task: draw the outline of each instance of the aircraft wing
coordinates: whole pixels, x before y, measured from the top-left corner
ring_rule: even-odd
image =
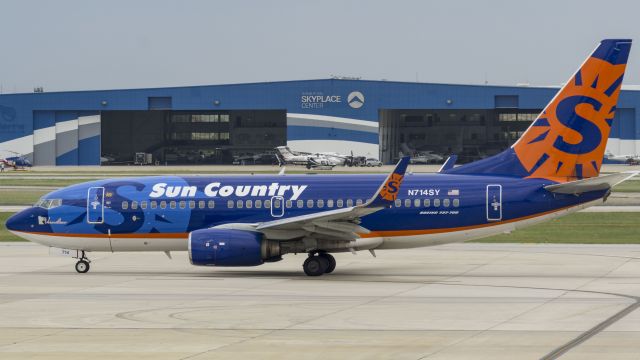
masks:
[[[545,189],[551,192],[563,194],[578,194],[591,191],[603,190],[607,190],[620,183],[635,176],[640,172],[635,171],[633,172],[626,172],[618,173],[597,177],[563,183],[545,186]]]
[[[397,197],[405,173],[409,162],[409,157],[403,157],[369,200],[362,205],[325,211],[254,224],[224,224],[217,228],[240,228],[245,229],[249,227],[256,231],[262,232],[271,239],[284,240],[295,237],[313,234],[349,241],[359,237],[357,233],[369,233],[369,230],[359,225],[359,218],[391,206]]]

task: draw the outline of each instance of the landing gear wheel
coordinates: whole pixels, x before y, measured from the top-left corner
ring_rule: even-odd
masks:
[[[89,271],[90,267],[89,262],[88,262],[84,260],[80,260],[75,264],[75,268],[78,273],[85,273]]]
[[[330,273],[334,271],[336,266],[336,261],[334,257],[330,254],[326,253],[322,253],[318,256],[327,260],[328,264],[326,270],[325,268],[325,273]]]
[[[326,259],[319,256],[311,256],[306,259],[303,265],[303,269],[306,275],[311,276],[319,276],[324,274],[329,264]]]

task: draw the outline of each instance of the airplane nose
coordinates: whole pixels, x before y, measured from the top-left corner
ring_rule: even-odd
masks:
[[[29,231],[29,224],[33,224],[33,215],[32,208],[28,208],[17,213],[8,218],[5,225],[8,230],[13,231]]]
[[[21,212],[19,213],[17,213],[8,218],[6,221],[5,227],[9,230],[13,231],[17,231],[20,216]]]

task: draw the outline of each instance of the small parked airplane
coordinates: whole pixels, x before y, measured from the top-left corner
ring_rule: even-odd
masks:
[[[336,263],[331,253],[421,247],[469,240],[507,232],[571,213],[606,200],[613,186],[638,173],[619,173],[598,177],[631,45],[631,40],[603,40],[516,143],[503,152],[482,160],[453,168],[455,157],[450,157],[437,174],[406,174],[409,157],[402,158],[390,174],[206,176],[196,177],[166,176],[106,179],[75,185],[47,194],[34,206],[11,217],[5,226],[14,234],[44,245],[63,249],[78,259],[76,270],[82,273],[89,271],[88,251],[188,251],[191,264],[203,266],[253,266],[280,260],[284,254],[307,253],[302,269],[307,275],[317,276],[334,271]]]
[[[444,157],[432,151],[418,151],[411,148],[409,146],[407,143],[401,143],[400,146],[402,151],[400,151],[400,157],[406,156],[410,156],[410,164],[426,164],[441,163],[445,160]]]
[[[617,164],[636,165],[640,165],[640,156],[635,154],[619,155],[614,155],[611,151],[606,151],[604,157],[603,164]]]
[[[314,154],[303,152],[298,152],[290,150],[288,146],[280,146],[276,147],[277,155],[281,165],[291,164],[292,165],[303,165],[310,169],[319,169],[330,170],[335,166],[344,164],[344,159],[339,159],[334,156],[319,154]]]

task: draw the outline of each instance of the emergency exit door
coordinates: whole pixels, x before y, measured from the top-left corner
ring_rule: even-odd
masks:
[[[502,218],[502,189],[501,185],[487,185],[486,192],[486,215],[487,221],[500,221]]]

